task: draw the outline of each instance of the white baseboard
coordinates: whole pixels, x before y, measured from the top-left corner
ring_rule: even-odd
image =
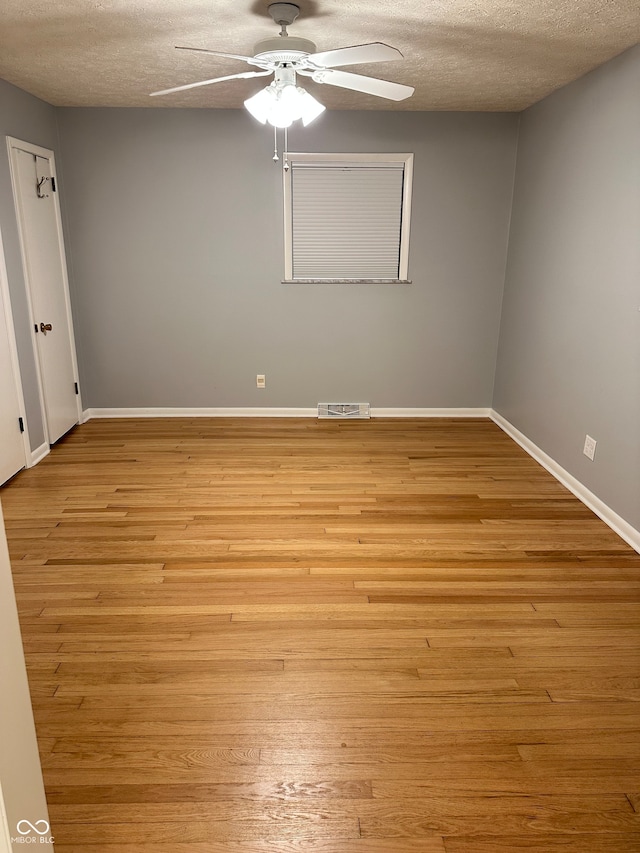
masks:
[[[194,418],[201,417],[205,418],[226,417],[262,417],[266,418],[279,417],[317,417],[317,410],[313,408],[279,408],[257,407],[201,408],[161,407],[146,407],[142,408],[89,408],[83,414],[86,421],[95,418]]]
[[[32,467],[39,463],[45,456],[49,454],[50,450],[50,445],[46,442],[34,450],[31,451],[29,463],[28,467]]]
[[[147,407],[149,408],[91,408],[83,411],[83,422],[96,418],[145,418],[178,417],[190,418],[199,417],[261,417],[266,418],[283,417],[317,417],[317,408],[280,408],[258,407],[200,408]],[[487,408],[371,408],[371,417],[426,418],[489,417],[491,410]]]
[[[589,508],[617,534],[640,554],[640,532],[633,527],[551,457],[542,450],[495,410],[491,410],[489,415],[492,420],[521,447]]]
[[[371,407],[371,417],[402,418],[488,418],[492,409],[486,408],[466,408],[462,407],[456,408],[389,408]]]

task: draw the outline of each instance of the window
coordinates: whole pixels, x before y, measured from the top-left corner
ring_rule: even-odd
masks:
[[[413,154],[293,154],[287,156],[289,168],[284,173],[285,225],[285,282],[384,282],[395,283],[407,281]]]

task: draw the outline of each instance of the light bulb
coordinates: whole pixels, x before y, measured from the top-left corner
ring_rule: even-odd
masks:
[[[290,84],[281,87],[275,93],[275,99],[273,100],[268,119],[269,123],[277,127],[288,127],[296,120],[300,118],[299,96],[295,86]]]
[[[273,126],[279,128],[285,128],[291,126],[293,119],[286,107],[277,101],[272,104],[267,121]]]
[[[287,110],[293,121],[300,118],[302,114],[302,101],[301,94],[304,90],[299,89],[294,85],[287,85],[281,90],[279,99],[281,103]]]

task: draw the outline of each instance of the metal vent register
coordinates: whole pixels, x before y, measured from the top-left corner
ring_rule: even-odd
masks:
[[[370,403],[318,403],[318,418],[340,418],[344,419],[348,418],[352,419],[357,418],[362,419],[366,419],[370,418]]]

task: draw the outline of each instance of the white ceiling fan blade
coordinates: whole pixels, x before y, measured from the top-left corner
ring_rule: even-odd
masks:
[[[200,52],[219,57],[236,59],[248,62],[253,62],[253,57],[246,56],[214,51],[212,50],[200,48],[184,46],[175,46],[175,49],[189,51]]]
[[[257,77],[270,75],[272,71],[260,71],[258,72],[250,71],[197,82],[179,86],[151,93],[151,96],[160,96],[204,86],[220,82],[236,79],[247,79]]]
[[[332,85],[381,97],[396,101],[401,101],[411,96],[415,91],[413,87],[343,71],[330,69],[314,72],[311,76],[315,82]]]
[[[347,47],[316,53],[309,56],[309,60],[315,64],[329,68],[337,66],[402,59],[403,55],[399,50],[380,42]]]

